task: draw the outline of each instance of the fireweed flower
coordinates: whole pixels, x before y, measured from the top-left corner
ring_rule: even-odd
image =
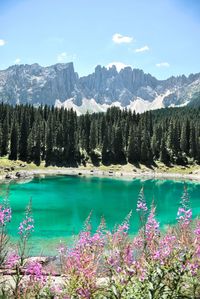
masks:
[[[9,208],[4,208],[1,204],[0,207],[0,223],[2,226],[6,225],[6,223],[10,222],[11,218],[11,209]]]
[[[46,279],[42,272],[42,266],[39,262],[35,261],[28,263],[27,267],[26,268],[26,275],[29,275],[29,278],[33,281],[42,283],[42,284],[46,282]]]
[[[182,196],[181,199],[180,205],[186,210],[188,210],[190,206],[190,200],[189,195],[187,190],[187,186],[185,184],[184,187],[184,191]]]
[[[138,198],[137,204],[137,208],[136,211],[139,212],[147,212],[148,208],[147,207],[145,198],[144,194],[144,190],[143,187],[140,191]]]
[[[199,259],[200,257],[200,221],[198,221],[196,227],[194,231],[195,237],[194,243],[195,247],[196,254]]]
[[[144,242],[144,240],[141,229],[138,234],[134,237],[133,242],[134,249],[138,251],[139,249],[140,251],[142,247],[143,249]]]
[[[18,264],[20,260],[20,256],[15,252],[13,252],[9,254],[6,260],[5,264],[6,268],[12,269],[13,268]]]
[[[147,222],[145,228],[146,241],[150,243],[152,241],[158,237],[159,237],[160,233],[159,227],[159,223],[156,221],[155,216],[155,207],[152,207],[152,208],[148,217]]]
[[[33,233],[34,227],[34,220],[32,216],[31,210],[31,206],[32,202],[30,200],[30,202],[26,209],[25,219],[21,222],[19,226],[18,231],[22,238],[28,238],[30,235],[32,231]]]
[[[19,234],[22,235],[26,236],[27,235],[31,233],[32,231],[33,233],[34,227],[34,219],[30,216],[31,217],[27,217],[20,223],[19,228]]]
[[[77,293],[82,297],[80,298],[89,299],[91,298],[91,291],[89,289],[83,288],[79,288],[77,291]]]
[[[184,185],[184,190],[183,194],[181,198],[180,206],[177,213],[177,220],[179,224],[186,227],[187,226],[190,224],[192,217],[192,210],[190,208],[190,203],[189,196],[188,194],[186,185]]]
[[[153,260],[157,260],[162,264],[169,258],[175,247],[176,243],[176,237],[173,235],[169,233],[168,233],[161,239],[158,245],[158,248],[155,249],[153,253]]]
[[[178,209],[177,215],[177,219],[180,224],[183,225],[187,226],[191,221],[192,217],[192,210],[190,209],[186,210],[186,209],[181,207],[181,208]]]
[[[60,255],[63,255],[65,253],[66,249],[65,245],[61,243],[58,248],[58,251]]]
[[[187,264],[187,268],[190,273],[192,276],[196,276],[198,271],[200,268],[200,264],[197,262],[192,262],[194,263],[190,262]]]

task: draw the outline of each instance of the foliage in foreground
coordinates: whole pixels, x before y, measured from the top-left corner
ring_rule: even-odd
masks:
[[[103,220],[94,234],[91,233],[90,219],[87,220],[85,226],[72,247],[59,246],[59,266],[53,269],[47,268],[37,261],[27,259],[27,241],[34,228],[34,223],[31,213],[31,205],[27,208],[24,220],[20,223],[19,232],[20,237],[18,251],[12,252],[7,252],[8,242],[6,235],[6,227],[11,218],[11,209],[4,204],[0,206],[0,225],[1,229],[0,244],[1,273],[0,278],[1,295],[5,298],[60,298],[67,299],[74,298],[120,299],[125,298],[129,299],[152,298],[200,298],[200,220],[192,221],[192,212],[189,205],[189,196],[185,187],[177,214],[177,226],[168,228],[165,234],[161,232],[155,216],[155,208],[153,204],[149,210],[145,200],[143,188],[140,192],[137,204],[137,209],[141,222],[141,228],[136,236],[132,240],[128,235],[131,212],[127,217],[124,222],[111,232],[107,230]]]

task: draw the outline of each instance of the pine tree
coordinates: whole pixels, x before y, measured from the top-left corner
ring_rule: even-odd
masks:
[[[183,122],[181,129],[180,145],[180,149],[185,153],[188,154],[189,152],[189,137],[190,139],[188,125],[188,120],[185,122]]]
[[[152,153],[150,143],[151,145],[150,138],[149,134],[147,130],[144,130],[143,133],[141,145],[141,151],[140,156],[141,162],[148,163],[152,163],[153,157],[152,158]]]
[[[2,138],[1,151],[1,155],[4,156],[8,154],[9,140],[10,140],[9,131],[9,115],[7,111],[5,118],[3,122],[2,133]]]
[[[50,126],[47,133],[46,148],[46,158],[45,156],[46,165],[50,165],[51,163],[52,161],[53,163],[53,131],[51,127]]]
[[[1,122],[0,125],[0,157],[2,154],[2,131]]]
[[[128,148],[128,162],[132,163],[139,162],[140,158],[140,154],[139,141],[137,130],[133,127],[134,128],[131,128],[129,137]]]
[[[18,154],[18,127],[16,121],[14,120],[13,122],[11,134],[10,148],[10,152],[9,159],[12,160],[17,160]]]
[[[196,140],[195,129],[193,125],[190,129],[190,133],[189,144],[189,153],[190,157],[191,157],[195,158],[196,156],[196,148],[197,148],[196,144]]]
[[[40,129],[38,125],[38,129],[36,137],[36,142],[34,154],[34,160],[35,164],[39,166],[41,162],[41,138]]]
[[[98,136],[97,138],[98,134],[97,128],[96,123],[94,120],[91,122],[90,131],[90,151],[92,151],[96,148],[97,144]]]
[[[34,152],[33,154],[35,143],[35,134],[36,134],[35,130],[35,126],[33,126],[29,134],[27,144],[27,151],[28,155],[27,157],[27,161],[30,162],[34,160]]]
[[[27,161],[28,155],[28,123],[25,112],[24,111],[20,132],[19,150],[19,159],[23,161]]]
[[[107,164],[110,162],[111,162],[109,156],[108,140],[108,134],[106,129],[103,142],[102,151],[102,163],[106,165]]]
[[[165,164],[169,164],[170,162],[170,156],[167,150],[164,138],[163,139],[161,143],[160,156],[160,161],[164,163]]]
[[[125,163],[126,158],[125,157],[123,146],[123,141],[121,128],[119,127],[117,127],[115,131],[115,135],[113,143],[113,148],[115,163]]]

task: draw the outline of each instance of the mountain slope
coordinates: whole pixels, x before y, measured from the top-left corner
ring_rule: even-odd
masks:
[[[166,107],[187,105],[196,93],[200,92],[200,73],[196,74],[192,74],[188,77],[184,76],[172,77],[166,80],[158,80],[149,74],[145,74],[142,70],[125,67],[118,72],[114,65],[108,69],[105,67],[97,66],[92,74],[79,78],[78,74],[74,71],[73,63],[59,64],[47,67],[43,67],[37,64],[27,65],[16,65],[0,72],[0,101],[12,104],[27,103],[35,105],[43,104],[61,106],[75,109],[78,114],[84,113],[88,110],[92,112],[106,111],[108,107],[113,106],[126,107],[139,112]]]

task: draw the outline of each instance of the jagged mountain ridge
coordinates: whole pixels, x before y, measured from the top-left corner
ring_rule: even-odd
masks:
[[[159,80],[149,74],[145,74],[142,70],[125,67],[118,72],[114,65],[110,68],[102,67],[98,65],[93,73],[87,76],[81,77],[76,73],[72,62],[64,64],[57,64],[47,67],[43,67],[38,64],[26,65],[14,65],[5,70],[0,71],[0,101],[12,104],[27,103],[35,105],[44,104],[62,106],[75,109],[78,114],[83,113],[87,111],[92,112],[105,111],[109,106],[127,107],[137,112],[171,106],[180,106],[188,104],[193,97],[194,94],[200,91],[200,73],[196,74],[192,74],[187,77],[184,75],[176,77],[173,76],[165,80]]]

